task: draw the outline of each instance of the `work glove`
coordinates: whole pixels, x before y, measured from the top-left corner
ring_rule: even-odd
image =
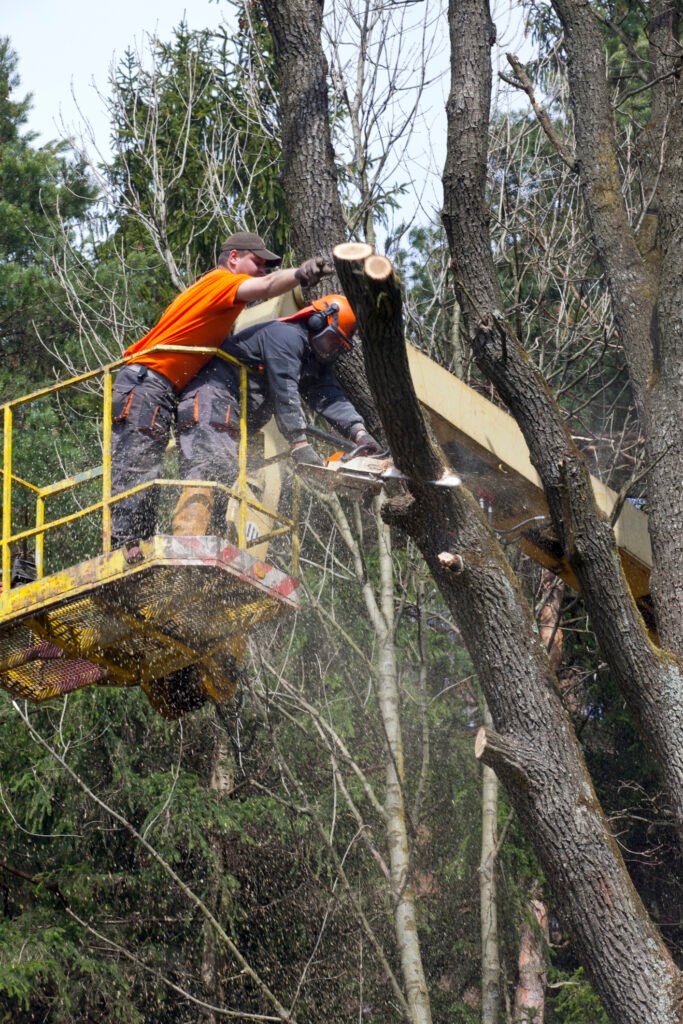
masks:
[[[333,266],[328,263],[323,256],[319,256],[304,261],[295,272],[295,277],[300,284],[304,287],[310,287],[316,285],[322,277],[333,272]]]
[[[363,454],[370,456],[378,455],[385,450],[363,426],[352,434],[352,439],[355,445],[364,449]]]
[[[291,454],[293,458],[298,465],[302,465],[325,466],[324,460],[321,457],[308,442],[291,448]]]

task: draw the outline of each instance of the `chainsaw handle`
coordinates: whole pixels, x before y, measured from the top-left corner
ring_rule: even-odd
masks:
[[[325,441],[333,446],[338,450],[340,449],[349,452],[355,449],[353,442],[339,436],[315,427],[307,423],[303,431],[310,436]]]
[[[369,446],[368,444],[359,444],[350,451],[343,455],[340,461],[343,462],[347,462],[364,454]],[[371,457],[379,459],[386,458],[389,456],[389,450],[386,449],[382,451],[373,453]]]

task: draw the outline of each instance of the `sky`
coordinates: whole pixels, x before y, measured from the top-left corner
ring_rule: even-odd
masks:
[[[170,40],[172,30],[185,17],[190,29],[217,28],[231,10],[222,0],[112,0],[104,5],[87,0],[0,0],[3,10],[1,34],[8,36],[19,60],[18,71],[21,81],[18,97],[31,92],[34,100],[27,127],[38,134],[37,145],[66,136],[83,137],[92,157],[105,161],[109,156],[109,123],[100,93],[107,95],[110,68],[119,62],[128,48],[145,51],[146,36],[156,34]],[[419,126],[403,157],[413,179],[413,189],[403,197],[396,221],[408,219],[433,220],[441,204],[441,173],[445,151],[445,102],[448,85],[447,24],[442,20],[443,31],[431,28],[438,36],[430,73],[435,80],[423,103]],[[528,40],[524,39],[518,4],[513,0],[496,0],[494,8],[498,32],[498,45],[494,60],[503,67],[505,49],[512,49],[528,60]],[[429,10],[445,11],[445,0],[428,0]],[[91,124],[93,142],[82,127],[84,120]],[[405,167],[396,171],[397,180],[406,181]]]
[[[96,88],[106,95],[109,69],[113,61],[118,62],[127,49],[144,47],[145,36],[156,32],[163,38],[170,38],[172,29],[185,17],[191,29],[212,28],[220,24],[227,9],[225,4],[201,0],[112,0],[106,3],[94,3],[88,0],[0,0],[2,9],[1,34],[10,38],[12,47],[19,57],[18,71],[21,81],[18,95],[33,94],[33,107],[27,127],[39,133],[37,145],[60,137],[80,125],[84,115],[93,126],[96,140],[101,148],[107,147],[107,120]]]
[[[113,62],[118,64],[128,47],[144,52],[147,34],[155,34],[169,40],[173,28],[185,17],[190,29],[218,27],[230,11],[228,4],[215,0],[113,0],[108,3],[95,5],[89,0],[0,0],[3,10],[1,34],[8,36],[19,59],[17,71],[21,80],[17,96],[33,93],[32,106],[27,128],[38,133],[35,145],[71,135],[84,140],[86,148],[94,159],[106,160],[110,156],[108,119],[100,93],[107,94],[109,71]],[[414,143],[419,149],[415,156],[421,178],[433,181],[432,189],[426,189],[427,205],[430,209],[439,202],[441,156],[426,169],[426,153],[432,150],[434,138],[445,137],[445,131],[434,130],[435,121],[444,120],[445,91],[444,80],[435,86],[432,109],[424,120],[423,137]],[[91,125],[94,142],[82,128],[85,119]],[[434,11],[443,7],[443,0],[429,0]],[[404,203],[413,207],[414,200],[406,197]]]

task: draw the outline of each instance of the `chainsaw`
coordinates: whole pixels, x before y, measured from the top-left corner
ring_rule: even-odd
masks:
[[[309,425],[305,429],[307,434],[336,445],[342,450],[335,451],[322,465],[301,464],[297,470],[302,477],[330,492],[334,492],[347,497],[358,497],[362,494],[378,494],[386,482],[390,480],[407,481],[411,479],[395,466],[388,451],[371,455],[365,454],[366,448],[362,445],[356,446],[351,442]],[[448,473],[440,481],[427,481],[435,485],[451,487],[460,485],[461,481],[456,475]]]

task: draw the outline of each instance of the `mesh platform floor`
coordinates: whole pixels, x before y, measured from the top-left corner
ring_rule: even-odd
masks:
[[[158,536],[142,543],[143,561],[129,566],[120,550],[103,555],[42,580],[19,587],[0,597],[0,686],[18,698],[41,701],[91,684],[129,686],[149,683],[198,662],[210,673],[219,694],[227,657],[241,663],[247,636],[253,628],[297,607],[297,581],[218,537],[186,538]]]

